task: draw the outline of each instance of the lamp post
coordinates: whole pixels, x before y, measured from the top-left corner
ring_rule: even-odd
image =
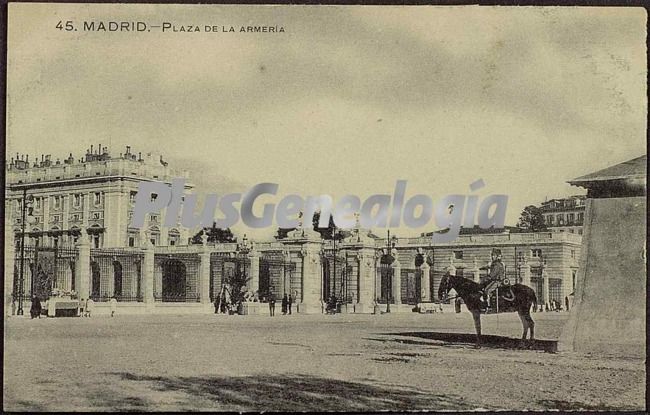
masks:
[[[337,254],[337,238],[341,235],[339,230],[335,225],[332,233],[333,249],[333,285],[332,292],[336,297],[336,274]],[[337,298],[337,303],[342,300],[339,298]],[[343,277],[342,279],[342,285],[343,283]]]
[[[250,252],[251,248],[248,238],[247,238],[246,234],[243,235],[242,241],[238,246],[238,248],[239,252],[245,255],[246,255]],[[246,279],[246,262],[244,259],[243,264],[243,275],[245,281]]]
[[[391,302],[393,298],[393,278],[395,278],[395,275],[393,275],[392,262],[390,264],[386,264],[389,266],[390,272],[391,277],[389,286],[390,288],[389,295],[387,299],[387,306],[386,313],[391,313],[390,306]],[[390,234],[390,229],[388,229],[386,243],[387,241],[387,251],[386,255],[389,257],[392,257],[392,249],[395,246],[397,238],[394,235],[391,239]],[[398,278],[401,276],[397,276]]]
[[[26,229],[26,213],[30,219],[30,224],[33,223],[33,218],[32,214],[33,210],[32,204],[34,199],[33,196],[27,196],[27,188],[23,189],[22,207],[21,230],[20,256],[21,260],[20,265],[20,278],[17,315],[23,315],[24,313],[23,307],[25,283],[24,278],[25,235]],[[32,285],[31,295],[33,295],[33,277],[31,287]]]

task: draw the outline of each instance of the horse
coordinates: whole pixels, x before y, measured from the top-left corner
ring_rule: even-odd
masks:
[[[506,287],[500,287],[499,292],[498,304],[500,309],[505,312],[513,311],[517,311],[523,326],[523,332],[520,347],[525,346],[527,332],[530,331],[530,343],[534,342],[534,328],[535,324],[532,319],[530,313],[531,305],[537,305],[537,299],[534,291],[529,287],[525,285],[517,283]],[[476,347],[480,349],[481,343],[481,323],[480,319],[481,309],[481,296],[482,290],[480,284],[460,276],[450,275],[445,275],[442,279],[438,290],[439,298],[446,299],[450,290],[453,288],[457,294],[465,303],[468,309],[472,314],[476,331]]]

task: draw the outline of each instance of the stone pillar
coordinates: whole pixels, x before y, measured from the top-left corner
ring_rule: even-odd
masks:
[[[309,242],[304,245],[301,251],[302,257],[302,266],[301,303],[299,303],[299,313],[321,313],[322,310],[320,302],[321,272],[320,243],[313,243]]]
[[[200,279],[199,277],[200,284],[199,293],[200,299],[200,303],[209,305],[211,301],[210,298],[210,252],[208,251],[206,246],[203,247],[204,251],[200,253]]]
[[[7,226],[6,220],[5,225],[5,230],[4,271],[4,294],[5,316],[14,315],[16,310],[12,310],[13,291],[14,281],[15,248],[14,236],[13,238],[11,226]]]
[[[396,257],[391,266],[393,271],[392,286],[392,299],[391,303],[397,305],[401,305],[401,265]]]
[[[531,285],[531,268],[527,261],[521,265],[521,275],[522,281],[520,282],[524,285],[529,286]]]
[[[90,266],[90,243],[84,238],[80,238],[77,247],[77,264],[75,272],[75,288],[78,294],[79,299],[88,299],[90,295],[91,269]]]
[[[356,257],[358,261],[358,285],[356,303],[354,309],[355,313],[372,313],[374,310],[375,273],[375,254],[374,249],[365,248],[358,251]]]
[[[469,271],[472,273],[473,281],[477,283],[480,283],[480,270],[478,264],[478,262],[476,258],[474,258],[472,269]]]
[[[250,270],[249,274],[250,278],[249,285],[249,290],[259,298],[259,268],[260,256],[259,252],[255,250],[251,250],[249,254],[250,266]]]
[[[153,246],[150,241],[146,241],[145,246],[143,249],[144,254],[143,258],[142,271],[143,300],[149,310],[153,309],[154,303],[154,251]]]
[[[542,277],[542,286],[543,296],[542,303],[543,301],[545,311],[547,311],[548,307],[550,303],[549,294],[549,281],[547,273],[543,269],[541,279]]]
[[[429,264],[425,261],[422,265],[420,269],[421,269],[421,302],[427,302],[431,301],[430,292],[430,268]]]

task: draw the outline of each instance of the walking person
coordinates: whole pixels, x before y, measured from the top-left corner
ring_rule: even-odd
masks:
[[[85,299],[81,298],[78,303],[78,316],[80,317],[84,317],[85,315]]]
[[[285,292],[282,301],[282,314],[285,315],[287,314],[288,302],[287,294]]]
[[[270,316],[274,316],[276,299],[274,294],[270,291],[268,296],[269,308]]]
[[[115,297],[116,296],[113,296],[110,301],[111,317],[115,317],[114,316],[117,310],[117,301]]]
[[[289,294],[288,299],[288,314],[291,315],[292,313],[292,309],[293,299],[291,294]]]

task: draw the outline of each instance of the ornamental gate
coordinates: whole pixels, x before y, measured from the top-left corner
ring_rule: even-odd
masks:
[[[323,286],[322,290],[323,296],[323,301],[326,301],[334,295],[338,301],[345,303],[352,303],[354,294],[356,290],[356,278],[354,284],[351,280],[353,273],[353,267],[348,264],[345,256],[341,255],[334,256],[330,254],[324,257],[322,265],[323,269]]]
[[[292,262],[284,260],[283,255],[268,255],[260,258],[259,281],[259,287],[260,297],[268,297],[269,293],[273,293],[277,299],[281,299],[285,293],[292,294],[296,291],[300,292],[300,287],[301,281],[294,277],[296,269],[296,264]]]
[[[200,267],[200,256],[196,253],[176,253],[172,254],[154,254],[154,300],[158,302],[197,302],[200,300],[199,289]]]
[[[421,282],[422,270],[418,268],[401,269],[401,302],[404,304],[410,304],[414,305],[420,302],[421,296]]]
[[[380,303],[388,303],[389,301],[393,302],[392,293],[392,285],[393,273],[394,271],[390,263],[384,263],[382,258],[382,261],[377,268],[377,272],[379,284],[379,290],[378,295]]]
[[[51,246],[25,246],[22,256],[20,249],[16,250],[14,273],[13,297],[17,300],[21,297],[25,300],[29,300],[34,294],[41,300],[46,300],[51,296],[53,290],[68,292],[75,291],[75,276],[77,256],[77,251],[74,247],[62,246],[56,243]],[[21,263],[23,271],[21,280]]]
[[[115,297],[117,301],[124,302],[128,301],[139,302],[143,301],[142,264],[144,254],[141,250],[117,248],[91,248],[90,253],[90,296],[94,301],[105,302]]]

